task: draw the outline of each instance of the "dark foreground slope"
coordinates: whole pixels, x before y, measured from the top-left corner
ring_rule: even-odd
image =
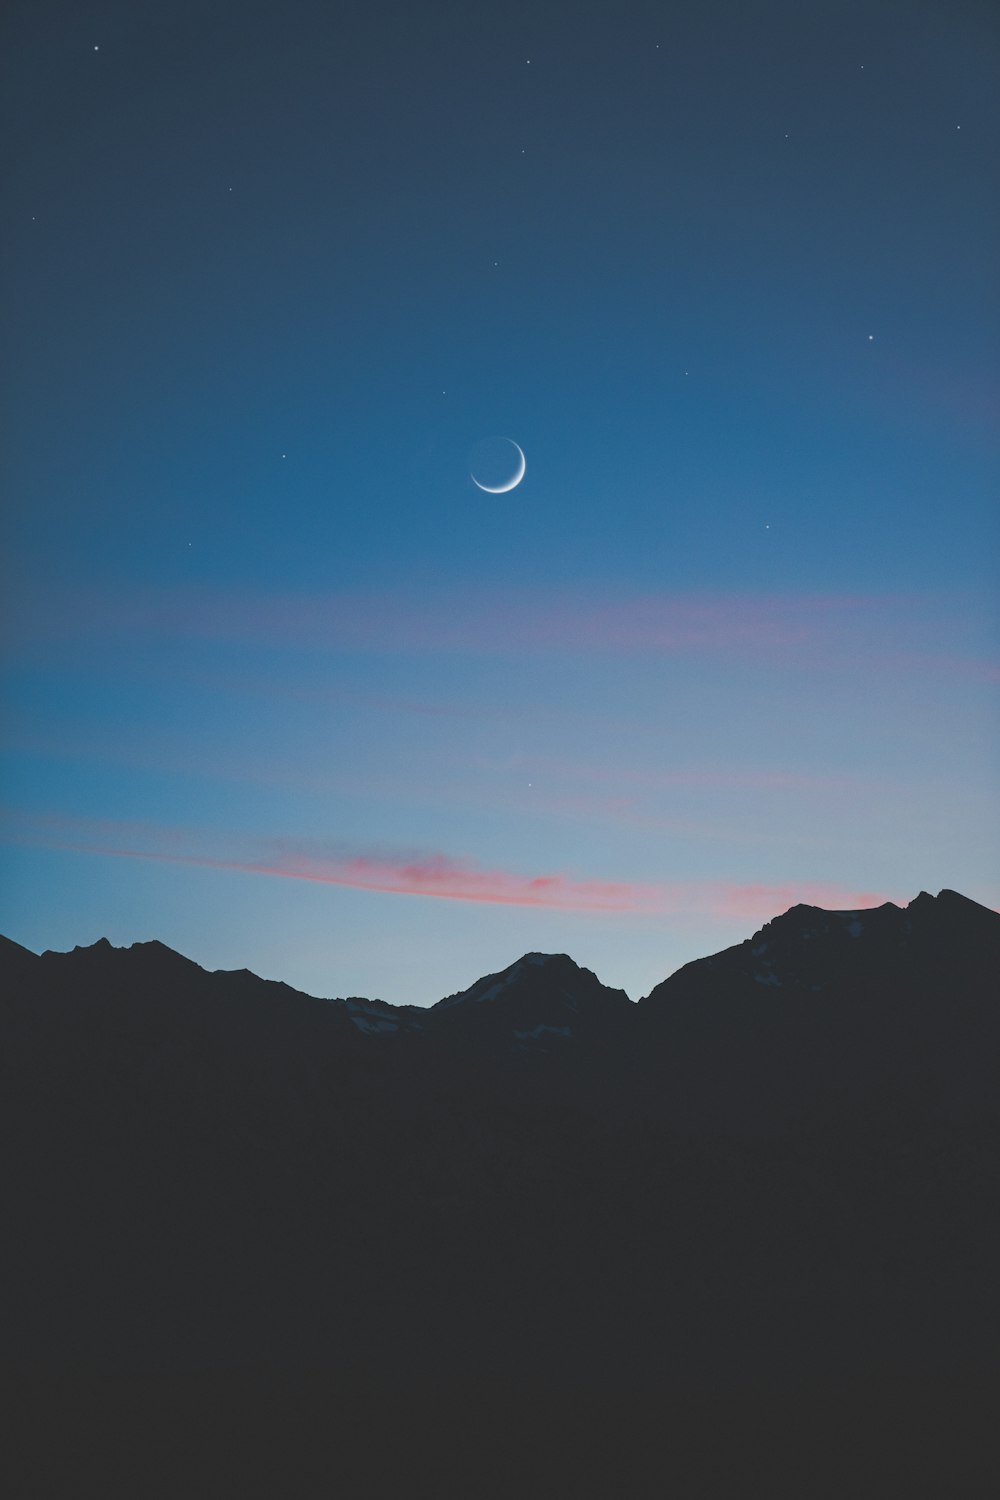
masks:
[[[531,955],[425,1012],[364,1001],[318,1001],[244,972],[211,974],[156,943],[37,956],[5,943],[3,1098],[9,1265],[3,1284],[6,1364],[19,1389],[86,1378],[89,1389],[234,1391],[249,1378],[306,1387],[294,1406],[367,1439],[370,1463],[432,1433],[478,1460],[485,1449],[563,1451],[565,1475],[628,1446],[636,1465],[693,1446],[691,1493],[755,1493],[747,1475],[719,1478],[736,1452],[801,1454],[809,1494],[825,1494],[819,1430],[841,1397],[866,1411],[901,1464],[934,1413],[949,1409],[949,1444],[994,1388],[998,1373],[1000,916],[948,891],[875,911],[844,914],[797,906],[741,945],[682,969],[636,1006],[564,956]],[[988,1456],[969,1439],[963,1460],[979,1473]],[[542,1493],[521,1476],[507,1492]]]

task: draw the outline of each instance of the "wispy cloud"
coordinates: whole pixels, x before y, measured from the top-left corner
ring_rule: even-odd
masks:
[[[146,823],[76,818],[54,813],[36,814],[12,812],[4,818],[6,841],[105,856],[163,862],[349,887],[368,891],[488,904],[524,906],[581,912],[694,914],[764,920],[798,902],[845,909],[876,906],[888,899],[885,895],[822,882],[794,881],[774,885],[702,880],[657,882],[612,880],[559,872],[528,874],[500,868],[484,868],[472,860],[439,852],[398,854],[384,851],[362,851],[306,840],[248,838],[204,830],[166,828]]]
[[[961,675],[986,683],[998,677],[979,603],[947,595],[797,594],[686,591],[629,593],[606,588],[548,589],[451,582],[433,586],[284,593],[192,585],[135,592],[128,588],[50,597],[21,597],[11,607],[5,648],[11,653],[52,655],[99,641],[122,667],[142,653],[142,672],[178,668],[178,649],[186,680],[197,681],[209,668],[234,675],[227,692],[247,686],[245,652],[265,652],[272,672],[266,690],[292,696],[336,698],[399,713],[447,717],[482,717],[490,711],[479,704],[436,702],[419,692],[368,694],[309,679],[315,671],[328,672],[332,659],[357,657],[525,660],[569,657],[601,663],[625,658],[848,673],[861,678],[888,673],[921,679]]]
[[[655,909],[657,888],[636,883],[577,878],[561,873],[527,875],[500,869],[484,869],[470,861],[440,853],[398,857],[358,854],[338,858],[312,854],[299,849],[253,862],[226,861],[227,868],[386,893],[413,895],[478,903],[541,907],[582,911],[634,911]]]
[[[686,765],[669,768],[636,766],[628,763],[607,764],[541,755],[535,756],[519,753],[499,760],[481,756],[473,763],[485,771],[506,773],[525,772],[537,777],[545,776],[550,783],[563,784],[570,782],[599,787],[648,791],[725,791],[740,790],[815,793],[844,792],[856,793],[860,790],[885,791],[887,783],[868,774],[798,771],[785,767],[769,769],[726,765]],[[624,805],[632,806],[630,800],[616,799]]]
[[[48,602],[44,623],[47,629],[112,635],[135,634],[292,648],[308,651],[429,652],[480,654],[559,652],[667,654],[780,651],[820,643],[871,626],[899,607],[899,601],[866,596],[772,595],[679,593],[613,595],[605,592],[452,587],[426,590],[349,591],[329,594],[252,594],[239,590],[182,589],[102,594],[85,600]]]

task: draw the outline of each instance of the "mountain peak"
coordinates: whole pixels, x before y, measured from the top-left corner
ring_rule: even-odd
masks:
[[[476,1003],[492,1001],[522,980],[533,970],[537,971],[554,963],[568,966],[574,971],[583,972],[568,955],[532,952],[525,954],[504,970],[484,976],[466,990],[444,998],[433,1006],[432,1010],[444,1010],[468,1002]]]
[[[874,976],[905,969],[918,980],[928,963],[948,961],[959,965],[965,946],[997,942],[1000,930],[996,912],[946,888],[936,898],[923,890],[903,908],[890,901],[876,907],[834,910],[799,903],[771,920],[749,938],[718,953],[686,964],[645,997],[657,1003],[684,995],[710,1001],[728,990],[746,992],[746,987],[814,994],[838,984],[855,993],[862,973],[874,984]]]
[[[625,1371],[624,1400],[644,1431],[670,1394],[738,1379],[748,1395],[733,1420],[756,1427],[761,1376],[773,1380],[776,1423],[786,1414],[789,1370],[828,1399],[861,1366],[900,1386],[906,1421],[923,1371],[943,1369],[964,1402],[996,1372],[996,1305],[1000,916],[954,895],[923,896],[910,905],[844,913],[800,906],[727,952],[688,966],[639,1007],[564,954],[529,952],[441,1007],[415,1012],[360,999],[320,1001],[242,971],[207,971],[154,942],[36,958],[0,943],[0,1088],[17,1154],[4,1207],[17,1230],[4,1310],[5,1360],[19,1380],[81,1364],[85,1378],[149,1384],[154,1397],[177,1382],[245,1369],[271,1371],[290,1388],[297,1422],[303,1372],[325,1415],[346,1408],[364,1437],[405,1409],[401,1388],[431,1391],[427,1423],[456,1408],[447,1381],[471,1390],[470,1431],[509,1386],[526,1405],[499,1404],[503,1422],[520,1430],[529,1407],[562,1435],[566,1410],[606,1421],[608,1370]],[[720,1426],[714,1399],[694,1434],[700,1452]]]
[[[75,946],[71,951],[46,950],[40,957],[47,966],[82,966],[96,973],[128,974],[137,970],[147,974],[161,974],[168,976],[182,971],[189,972],[201,969],[197,963],[155,939],[119,947],[114,945],[104,936],[92,944]]]
[[[515,1048],[562,1048],[570,1040],[590,1036],[633,1008],[625,992],[605,987],[593,972],[580,966],[566,954],[528,952],[503,971],[484,976],[464,992],[444,998],[429,1011],[437,1024],[445,1021],[456,1036],[479,1037],[485,1044],[491,1037]]]
[[[192,960],[158,940],[154,939],[148,941],[132,943],[127,950],[121,950],[143,960],[152,962],[189,965],[196,968],[201,967]]]
[[[988,911],[989,909],[958,892],[946,887],[941,889],[936,897],[923,890],[907,905],[909,910],[916,908],[928,909],[933,906],[940,906],[951,910],[980,911]]]

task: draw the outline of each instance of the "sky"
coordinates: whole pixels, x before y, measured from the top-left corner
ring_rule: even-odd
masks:
[[[4,25],[2,638],[0,931],[34,950],[159,939],[210,968],[246,967],[310,992],[429,1004],[532,951],[564,951],[637,999],[683,963],[741,940],[796,901],[849,909],[950,887],[1000,907],[998,319],[1000,22],[979,0],[519,4],[302,0],[152,4],[14,2]],[[470,478],[482,445],[501,437],[520,445],[526,474],[513,490],[488,494]]]

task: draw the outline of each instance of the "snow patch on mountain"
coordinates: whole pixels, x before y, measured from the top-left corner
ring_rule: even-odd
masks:
[[[378,1016],[369,1014],[365,1015],[354,1015],[350,1018],[356,1027],[367,1034],[381,1034],[395,1032],[399,1030],[398,1024]]]
[[[352,998],[343,1002],[353,1023],[358,1029],[367,1034],[381,1034],[395,1032],[400,1029],[398,1022],[385,1013],[389,1008],[382,1002],[373,1002]]]

